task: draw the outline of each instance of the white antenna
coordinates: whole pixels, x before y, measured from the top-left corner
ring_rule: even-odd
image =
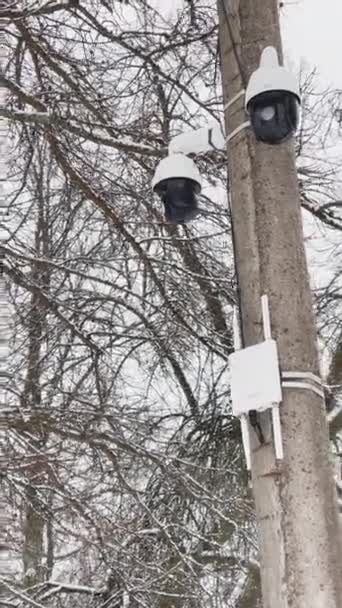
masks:
[[[276,458],[282,460],[284,456],[283,447],[281,427],[280,416],[279,403],[272,406],[272,418],[274,438]],[[271,327],[269,306],[268,297],[267,295],[263,295],[261,299],[262,305],[263,328],[265,340],[272,340]],[[268,48],[272,50],[272,47],[268,47]]]

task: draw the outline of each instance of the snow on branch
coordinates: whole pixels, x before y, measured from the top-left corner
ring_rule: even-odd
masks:
[[[89,586],[71,584],[53,580],[48,580],[43,584],[51,588],[43,594],[40,598],[41,601],[43,601],[58,593],[75,593],[93,595],[91,596],[101,595],[105,593],[107,589],[103,588],[97,589],[93,587],[87,587]]]
[[[332,424],[334,420],[342,414],[342,402],[335,402],[335,404],[333,408],[327,415],[327,420],[329,424]]]
[[[117,138],[107,137],[97,131],[90,131],[84,128],[81,128],[58,116],[52,114],[47,111],[11,111],[0,107],[0,119],[3,118],[23,123],[31,123],[44,126],[58,126],[65,130],[74,134],[79,137],[83,137],[88,140],[98,144],[129,152],[144,154],[151,156],[159,157],[162,151],[147,145],[132,141],[130,138],[119,136]]]
[[[26,122],[38,124],[51,124],[51,115],[47,112],[43,112],[35,111],[37,112],[14,111],[10,111],[3,108],[0,111],[0,117],[17,121],[22,122]]]

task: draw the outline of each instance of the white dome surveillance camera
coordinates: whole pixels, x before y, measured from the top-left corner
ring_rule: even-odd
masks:
[[[298,125],[300,99],[299,84],[296,78],[283,67],[279,65],[278,57],[276,49],[272,47],[266,47],[262,54],[259,67],[251,76],[246,92],[246,109],[250,116],[252,127],[257,140],[272,145],[280,144],[287,140],[296,130]]]
[[[185,224],[195,217],[199,213],[197,197],[201,190],[201,176],[196,166],[193,161],[182,153],[175,153],[168,156],[160,161],[157,167],[152,183],[152,189],[160,196],[165,208],[165,216],[168,222],[179,224]]]

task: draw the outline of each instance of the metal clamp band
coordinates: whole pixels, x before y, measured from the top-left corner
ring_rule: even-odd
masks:
[[[247,121],[243,123],[238,127],[231,132],[233,133],[228,134],[226,138],[226,143],[227,143],[243,130],[251,125],[250,121]],[[224,112],[243,96],[245,95],[246,91],[247,90],[243,89],[242,90],[226,103],[224,107]]]
[[[224,111],[225,111],[238,100],[241,96],[245,95],[246,91],[247,90],[243,89],[238,93],[224,105]]]
[[[322,381],[320,377],[310,372],[291,372],[287,371],[281,373],[282,379],[282,385],[285,389],[287,388],[291,388],[308,390],[312,391],[324,399],[325,396],[324,393]]]
[[[247,121],[243,123],[229,134],[228,135],[226,138],[226,143],[228,143],[230,141],[238,134],[243,130],[251,126],[251,125],[250,121]]]

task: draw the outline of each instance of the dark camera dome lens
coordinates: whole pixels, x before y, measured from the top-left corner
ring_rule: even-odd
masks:
[[[172,191],[181,190],[187,187],[187,186],[186,182],[189,181],[183,178],[176,178],[168,180],[168,191]]]
[[[268,121],[274,119],[276,111],[275,110],[274,106],[269,106],[262,108],[260,112],[261,119],[264,121]]]
[[[180,178],[171,178],[163,183],[160,189],[161,195],[165,208],[165,215],[168,222],[179,224],[183,224],[188,222],[192,219],[199,213],[196,194],[196,182],[190,179]]]
[[[274,91],[261,94],[254,99],[250,105],[249,110],[254,131],[257,140],[271,145],[283,143],[289,139],[297,128],[299,115],[297,98],[293,94],[283,91]]]

